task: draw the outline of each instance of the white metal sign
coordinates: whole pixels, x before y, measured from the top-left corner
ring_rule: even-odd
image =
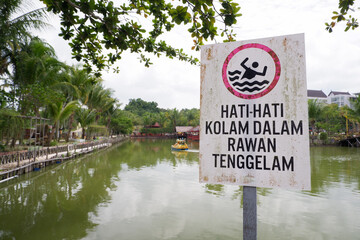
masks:
[[[228,43],[203,46],[201,50],[201,80],[200,133],[200,182],[230,184],[260,187],[279,187],[291,189],[310,189],[310,170],[308,124],[307,90],[306,83],[304,34],[299,34],[285,36]]]

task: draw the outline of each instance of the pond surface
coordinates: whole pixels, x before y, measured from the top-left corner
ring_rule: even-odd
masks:
[[[198,144],[190,143],[191,152],[171,153],[170,146],[175,140],[139,140],[125,142],[121,146],[79,159],[74,160],[10,180],[0,185],[0,239],[126,239],[242,239],[242,186],[200,184],[198,180]],[[360,239],[360,149],[332,147],[313,147],[311,151],[312,183],[312,191],[291,191],[280,189],[257,188],[258,239]]]

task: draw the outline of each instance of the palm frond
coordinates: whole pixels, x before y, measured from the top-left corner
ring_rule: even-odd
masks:
[[[45,7],[33,10],[10,20],[9,22],[9,26],[20,31],[26,31],[32,29],[37,29],[42,30],[46,28],[51,26],[51,25],[43,21],[48,20],[48,12],[47,12]]]

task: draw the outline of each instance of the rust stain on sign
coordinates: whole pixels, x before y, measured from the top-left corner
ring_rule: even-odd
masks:
[[[200,76],[201,80],[200,78],[201,82],[201,86],[204,86],[205,76],[206,70],[206,66],[205,64],[201,64],[201,71]],[[201,93],[204,91],[200,91],[200,102],[201,104],[203,94]]]
[[[211,47],[207,49],[207,55],[206,53],[207,59],[207,60],[211,60],[213,57],[213,47]]]
[[[286,52],[287,44],[288,42],[286,36],[283,41],[283,45],[285,49]]]
[[[222,174],[221,176],[217,176],[216,178],[216,182],[219,183],[227,182],[230,183],[235,183],[237,181],[236,176],[232,174],[230,175]]]
[[[294,173],[292,174],[291,175],[289,180],[290,186],[296,186],[297,185],[297,181],[295,179],[295,174]]]

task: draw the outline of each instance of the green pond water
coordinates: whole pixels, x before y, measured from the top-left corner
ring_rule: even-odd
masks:
[[[175,140],[139,140],[126,142],[119,146],[87,156],[43,169],[0,184],[0,239],[44,239],[48,240],[61,239],[242,239],[242,186],[199,184],[198,179],[198,144],[190,143],[190,152],[171,153],[170,146]],[[292,191],[280,189],[257,188],[258,239],[360,239],[360,149],[332,147],[313,147],[311,151],[312,191]]]

